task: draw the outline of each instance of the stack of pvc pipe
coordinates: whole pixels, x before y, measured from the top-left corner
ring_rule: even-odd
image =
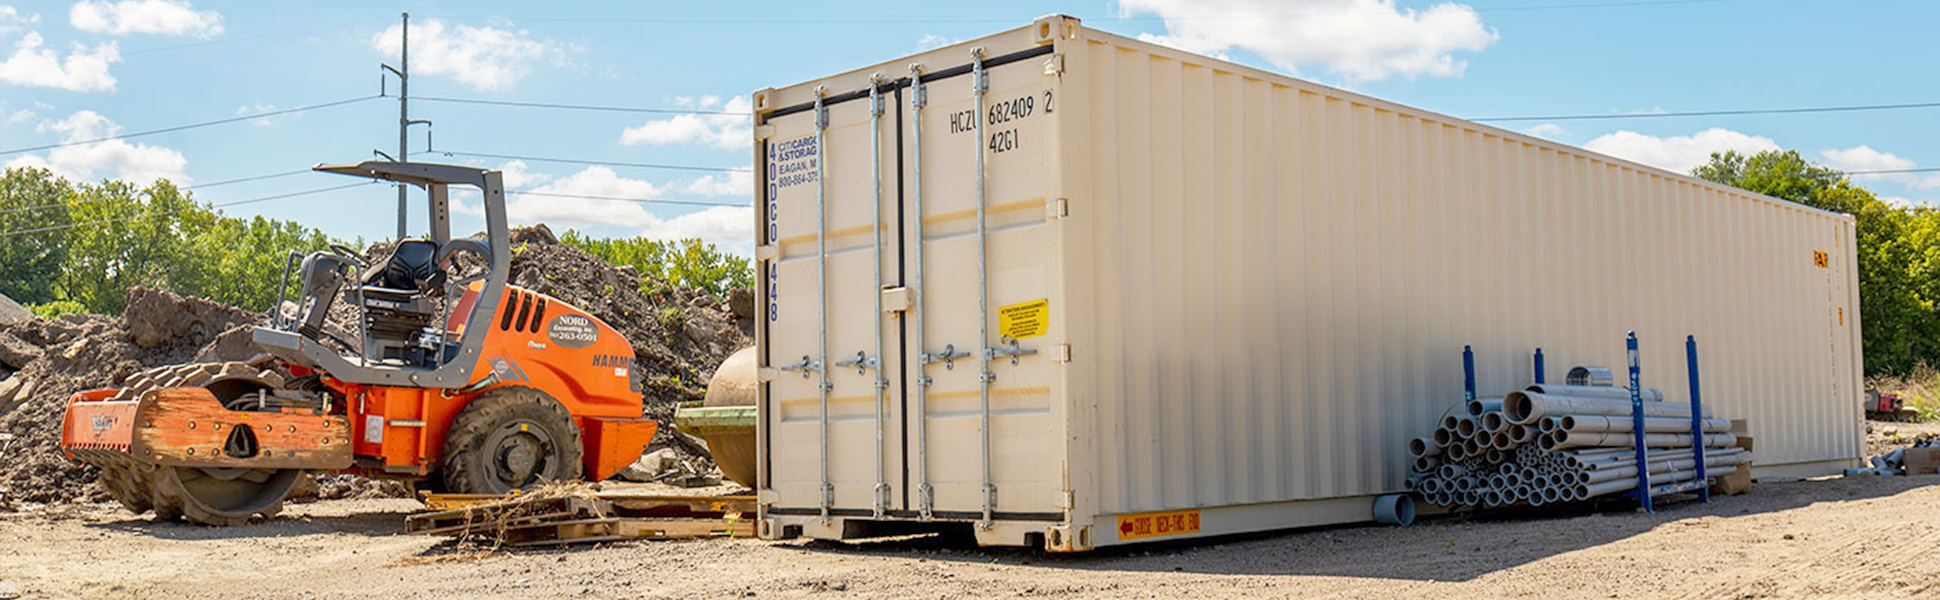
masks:
[[[1449,411],[1431,436],[1411,440],[1409,450],[1414,462],[1408,485],[1425,500],[1436,505],[1487,508],[1575,501],[1636,489],[1637,469],[1630,392],[1626,388],[1537,384],[1502,398],[1477,399]],[[1660,391],[1644,388],[1644,430],[1652,485],[1688,481],[1696,477],[1690,405],[1682,402],[1664,402]],[[1723,472],[1750,461],[1749,454],[1738,447],[1728,419],[1711,418],[1708,408],[1700,421],[1707,470]]]

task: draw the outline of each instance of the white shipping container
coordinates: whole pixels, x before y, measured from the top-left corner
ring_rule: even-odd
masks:
[[[1572,364],[1624,368],[1624,332],[1640,335],[1644,384],[1686,400],[1685,335],[1697,336],[1706,401],[1723,417],[1750,419],[1760,475],[1814,475],[1857,465],[1861,440],[1861,363],[1853,219],[1562,145],[1081,27],[1077,19],[1050,15],[1027,27],[790,87],[756,91],[757,273],[766,291],[757,337],[761,355],[758,488],[761,535],[842,538],[969,522],[980,542],[1073,551],[1117,544],[1369,520],[1374,496],[1401,491],[1409,463],[1404,442],[1427,433],[1463,393],[1462,347],[1474,345],[1481,394],[1498,395],[1531,382],[1531,353],[1543,349],[1553,382]]]

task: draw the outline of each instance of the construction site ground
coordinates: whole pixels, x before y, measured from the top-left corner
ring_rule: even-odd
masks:
[[[1598,514],[1427,519],[1408,529],[1366,525],[1141,546],[1073,556],[949,545],[931,538],[855,543],[723,539],[649,542],[486,554],[455,548],[444,538],[402,535],[403,517],[420,507],[406,499],[331,500],[293,506],[274,521],[230,528],[152,522],[109,504],[67,505],[0,516],[0,598],[521,598],[893,597],[1224,598],[1930,598],[1940,594],[1940,510],[1940,477],[1856,477],[1759,484],[1747,495],[1671,505],[1652,515],[1627,511]]]

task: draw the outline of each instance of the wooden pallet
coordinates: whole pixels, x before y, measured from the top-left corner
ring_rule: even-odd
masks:
[[[754,496],[702,497],[602,493],[595,496],[571,496],[528,499],[487,495],[426,494],[426,504],[435,510],[406,517],[406,533],[460,537],[490,537],[514,547],[558,545],[639,539],[685,539],[709,537],[753,537]]]

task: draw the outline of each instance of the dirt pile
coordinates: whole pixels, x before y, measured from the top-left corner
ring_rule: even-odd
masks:
[[[121,318],[73,313],[53,320],[33,320],[0,327],[0,362],[18,371],[0,384],[0,446],[0,455],[9,458],[0,465],[0,505],[23,502],[99,501],[106,497],[94,484],[96,469],[67,460],[59,450],[60,427],[66,401],[77,391],[119,386],[126,377],[146,368],[187,362],[202,352],[222,331],[257,320],[258,315],[199,298],[185,298],[162,290],[137,288],[128,291],[127,310]]]

